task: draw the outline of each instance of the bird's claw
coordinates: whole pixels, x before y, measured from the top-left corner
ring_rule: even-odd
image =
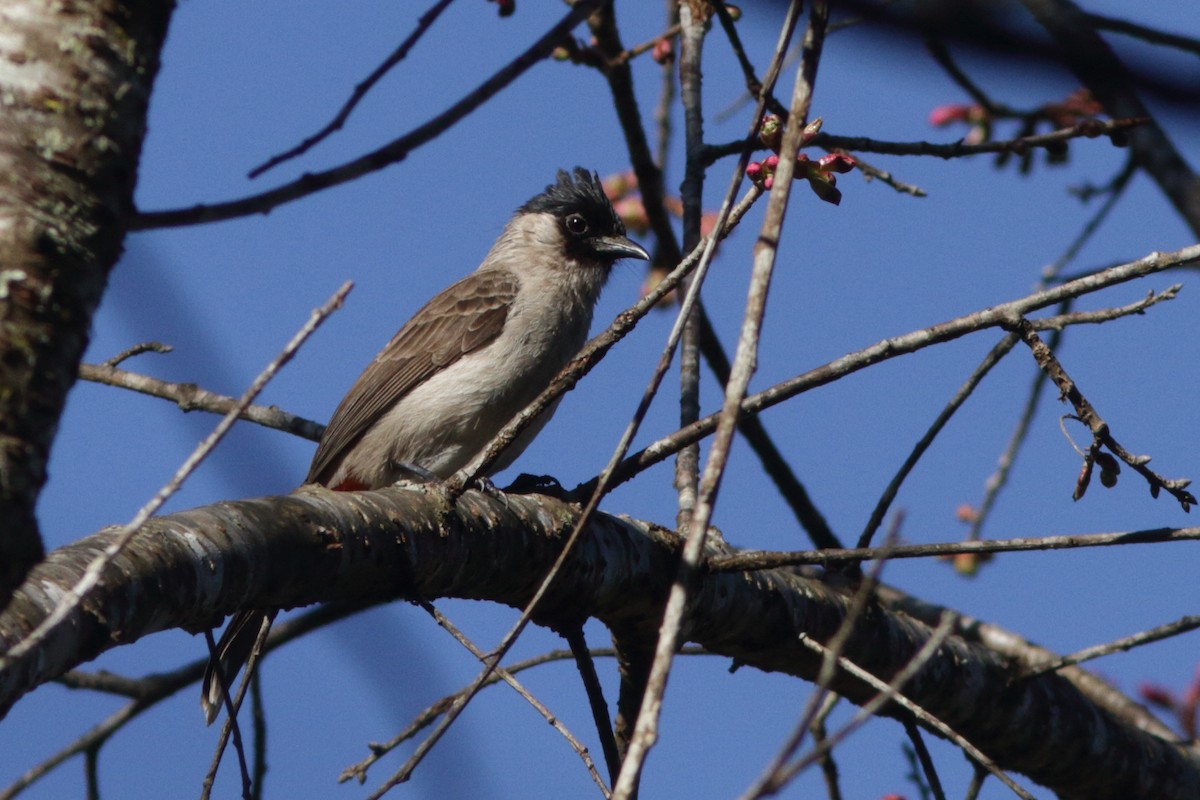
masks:
[[[561,500],[568,500],[568,492],[555,477],[547,475],[534,475],[526,473],[522,473],[503,491],[515,494],[541,494]]]

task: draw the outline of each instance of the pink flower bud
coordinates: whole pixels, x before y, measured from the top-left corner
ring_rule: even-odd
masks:
[[[777,168],[779,159],[777,155],[770,155],[765,158],[762,163],[764,169],[772,172]]]
[[[774,180],[773,176],[768,175],[763,181],[763,186],[766,190],[770,190],[773,186]]]
[[[652,57],[655,62],[661,65],[669,64],[673,61],[674,57],[673,41],[669,38],[664,38],[657,41],[654,46],[652,52]]]
[[[961,104],[949,104],[936,107],[930,114],[928,119],[930,124],[936,127],[943,127],[953,122],[966,121],[969,116],[969,107]]]
[[[753,181],[757,182],[762,177],[762,165],[758,162],[751,162],[746,166],[745,175]]]

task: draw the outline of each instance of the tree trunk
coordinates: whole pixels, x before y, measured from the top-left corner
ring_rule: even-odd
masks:
[[[8,0],[0,11],[0,94],[4,108],[0,120],[0,607],[44,552],[33,510],[46,476],[46,463],[56,427],[88,338],[88,330],[109,273],[120,255],[133,195],[150,91],[172,6],[172,2]]]

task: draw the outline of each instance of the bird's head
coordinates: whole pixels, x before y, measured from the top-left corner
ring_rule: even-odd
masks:
[[[598,175],[576,166],[573,177],[561,169],[557,174],[557,181],[518,209],[517,214],[545,214],[554,218],[568,254],[578,260],[608,266],[618,259],[627,257],[650,260],[647,251],[627,237],[625,227],[605,194]]]

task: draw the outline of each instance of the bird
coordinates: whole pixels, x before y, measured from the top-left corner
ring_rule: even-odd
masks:
[[[596,173],[577,166],[571,174],[559,169],[554,182],[517,209],[477,269],[430,299],[391,339],[364,370],[337,407],[319,443],[305,481],[342,492],[382,488],[405,478],[445,479],[470,462],[506,424],[540,394],[585,343],[596,304],[615,262],[621,258],[650,259],[649,252],[629,238]],[[255,641],[276,614],[274,610],[248,609],[235,613],[204,673],[201,703],[208,724],[216,719],[226,688],[249,657]],[[488,469],[488,476],[505,469],[520,455],[557,409],[557,400],[526,428]]]

